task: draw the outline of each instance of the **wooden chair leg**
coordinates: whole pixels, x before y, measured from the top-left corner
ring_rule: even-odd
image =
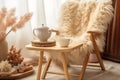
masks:
[[[66,62],[65,55],[63,51],[61,54],[62,60],[64,71],[66,78],[66,80],[70,80],[69,77],[68,70]]]
[[[105,71],[105,69],[102,58],[101,57],[100,53],[96,52],[96,55],[98,59],[99,65],[100,63],[101,70]]]
[[[81,69],[79,80],[83,80],[83,79],[85,72],[88,62],[90,53],[89,52],[86,56],[82,66],[82,71]]]
[[[93,33],[91,33],[91,38],[90,38],[94,47],[94,51],[97,56],[99,64],[100,64],[102,70],[104,71],[105,69],[103,62],[101,57],[100,52],[96,43]]]
[[[45,79],[46,75],[50,65],[52,59],[50,58],[49,58],[46,64],[41,77],[43,79]]]

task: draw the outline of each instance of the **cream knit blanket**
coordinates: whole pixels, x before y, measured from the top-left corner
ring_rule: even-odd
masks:
[[[85,57],[88,52],[92,52],[94,49],[91,41],[90,40],[89,33],[86,32],[89,31],[95,31],[99,33],[101,33],[95,37],[98,47],[100,51],[100,52],[104,52],[103,51],[105,44],[105,33],[107,30],[109,24],[113,16],[113,10],[114,10],[112,6],[112,0],[106,0],[102,1],[94,0],[85,0],[81,1],[71,0],[73,1],[68,1],[63,4],[61,8],[60,19],[59,26],[60,24],[60,31],[61,35],[68,36],[72,38],[72,43],[79,43],[79,42],[83,44],[83,46],[78,49],[75,50],[70,53],[65,54],[67,61],[68,64],[72,63],[73,64],[81,64],[83,61]],[[61,60],[60,55],[56,54],[55,55],[53,51],[53,54],[49,54],[49,57],[51,57],[59,67],[61,64]]]

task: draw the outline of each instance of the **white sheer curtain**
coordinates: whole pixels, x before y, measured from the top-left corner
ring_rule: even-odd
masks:
[[[7,40],[10,48],[11,45],[15,45],[16,48],[21,49],[22,49],[22,53],[24,56],[28,56],[32,54],[29,53],[33,53],[32,52],[25,49],[25,45],[30,43],[34,38],[33,34],[32,33],[33,28],[38,27],[40,27],[42,23],[43,24],[44,24],[49,27],[54,28],[58,26],[57,23],[59,15],[59,8],[61,4],[65,1],[67,0],[0,0],[0,8],[3,7],[7,7],[5,8],[10,9],[14,7],[16,8],[16,15],[18,16],[22,15],[27,12],[33,12],[33,15],[30,21],[26,23],[22,29],[17,30],[17,32],[12,32],[7,36]]]
[[[35,14],[32,20],[31,21],[33,27],[39,27],[43,24],[44,24],[49,27],[54,28],[58,26],[57,24],[58,24],[59,10],[61,4],[67,0],[49,0],[51,1],[47,0],[36,0],[32,1],[34,0],[29,0],[28,2],[29,6],[28,4],[29,11],[35,12],[33,13]],[[36,5],[33,5],[34,4]]]
[[[45,11],[46,19],[46,25],[52,28],[57,28],[58,26],[59,10],[60,10],[60,8],[61,4],[65,2],[66,1],[68,0],[49,0],[51,1],[47,0],[44,0]]]

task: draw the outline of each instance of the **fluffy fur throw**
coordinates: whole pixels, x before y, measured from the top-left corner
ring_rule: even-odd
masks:
[[[77,42],[78,43],[82,43],[83,45],[80,49],[76,49],[68,54],[69,53],[65,54],[66,58],[68,64],[82,64],[85,57],[88,52],[92,52],[94,49],[91,41],[89,36],[90,34],[86,32],[89,31],[94,31],[100,33],[100,34],[95,36],[96,41],[100,52],[103,52],[103,49],[105,45],[105,33],[107,30],[108,25],[110,22],[113,16],[113,10],[114,10],[112,6],[112,0],[96,1],[98,0],[88,0],[78,1],[74,0],[72,1],[68,1],[63,4],[61,8],[60,21],[60,31],[61,35],[66,36],[67,36],[71,37],[72,41],[72,44]],[[56,55],[54,51],[53,54],[49,54],[49,58],[50,56],[55,62],[58,66],[61,66],[61,60],[60,55],[57,54]]]

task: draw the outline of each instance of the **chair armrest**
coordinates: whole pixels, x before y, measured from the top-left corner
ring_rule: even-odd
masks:
[[[57,30],[52,29],[48,31],[55,32],[57,36],[58,34],[59,36],[59,31]]]
[[[98,32],[94,31],[87,31],[89,32],[86,32],[90,34],[90,38],[92,42],[95,42],[95,35],[98,34]],[[100,34],[101,33],[99,33],[99,34]]]
[[[97,44],[95,40],[95,35],[100,35],[101,33],[94,31],[88,31],[89,34],[90,32],[90,40],[91,40],[94,47],[94,51],[98,54],[100,53],[100,51]]]
[[[102,34],[96,31],[87,31],[87,33],[98,34]]]

